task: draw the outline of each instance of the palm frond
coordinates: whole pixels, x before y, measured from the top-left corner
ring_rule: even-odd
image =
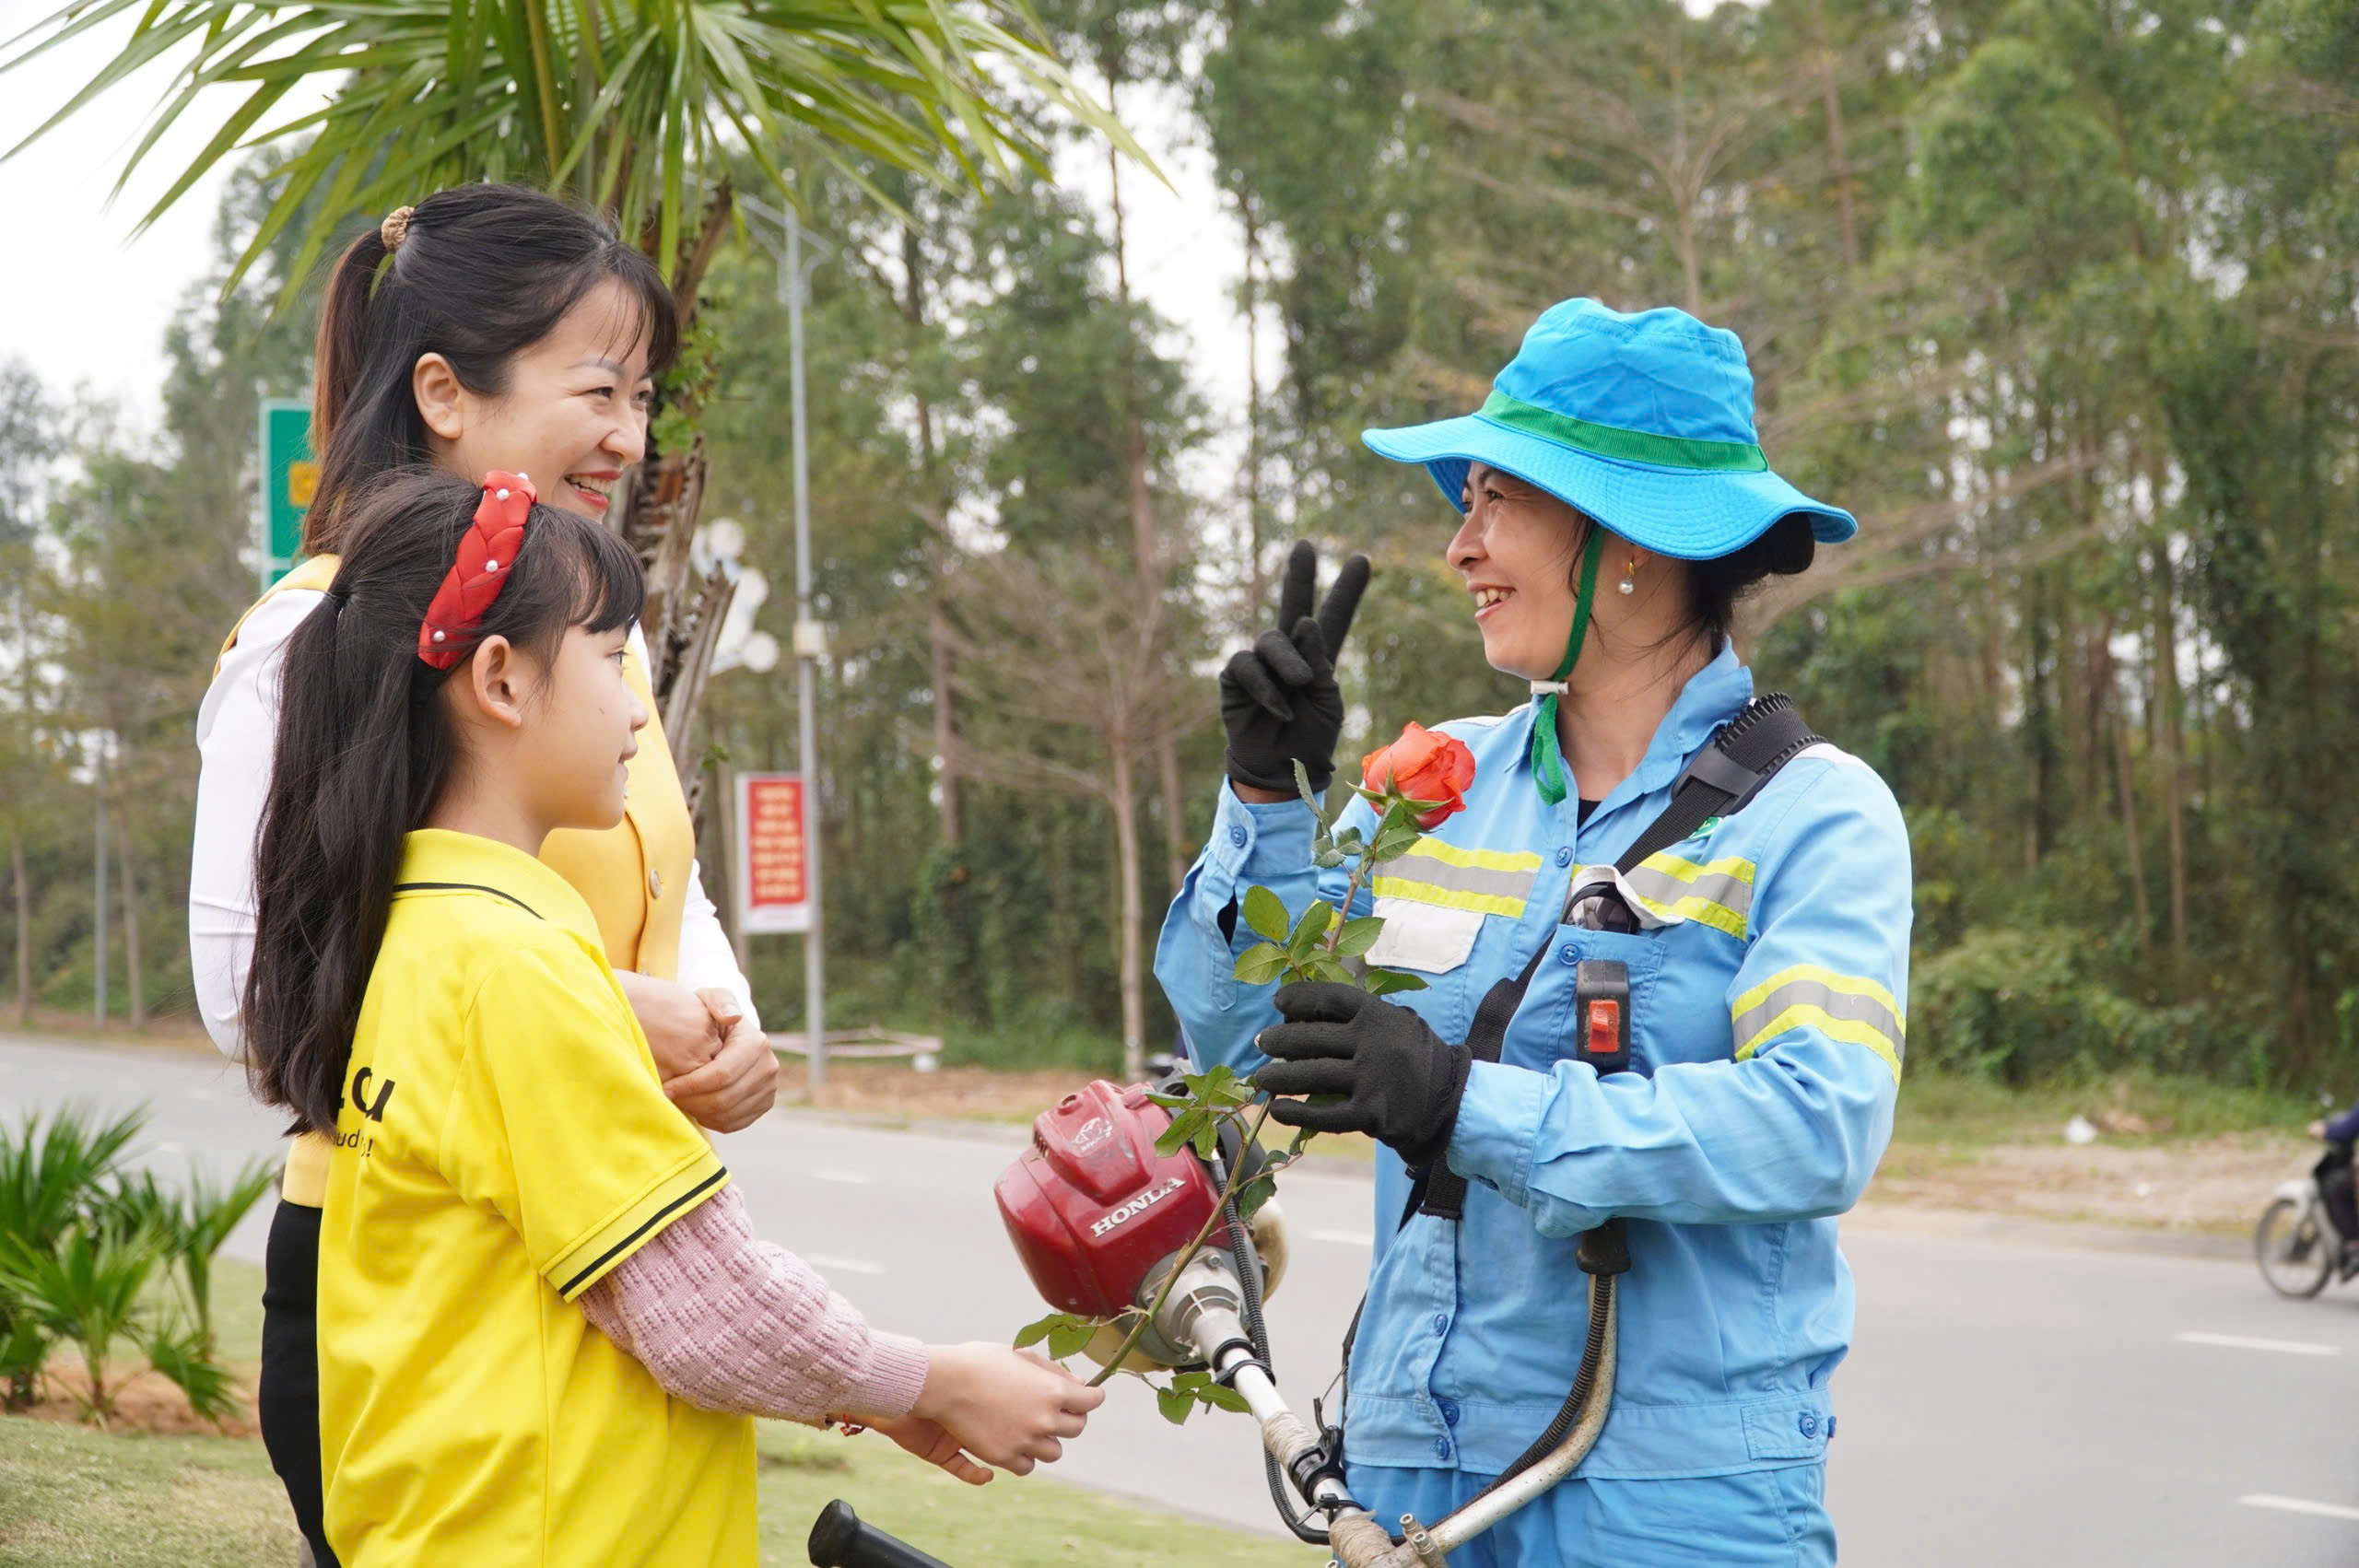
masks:
[[[236,95],[235,106],[137,223],[143,230],[234,152],[279,143],[294,146],[277,200],[227,280],[232,287],[292,222],[303,224],[288,288],[304,277],[357,214],[377,214],[457,181],[502,178],[572,193],[607,209],[672,274],[704,196],[742,148],[786,201],[796,199],[789,170],[798,158],[827,163],[874,192],[869,165],[908,170],[937,181],[1004,178],[1016,165],[1047,166],[1027,111],[1050,107],[1096,128],[1143,164],[1146,156],[1054,59],[1024,0],[76,0],[0,46],[0,76],[18,76],[67,40],[121,22],[132,32],[112,59],[4,157],[16,157],[141,70],[169,60],[175,73],[122,172],[125,181],[199,100]],[[325,88],[325,107],[271,121],[289,97]]]

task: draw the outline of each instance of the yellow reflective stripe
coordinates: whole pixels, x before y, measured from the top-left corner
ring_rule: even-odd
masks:
[[[1454,867],[1508,872],[1535,873],[1542,864],[1542,856],[1533,852],[1510,852],[1460,847],[1430,836],[1420,837],[1402,858],[1423,857],[1432,859]]]
[[[1694,883],[1704,877],[1730,877],[1749,886],[1755,882],[1756,869],[1754,862],[1738,857],[1725,857],[1701,866],[1664,850],[1649,857],[1640,866],[1661,871],[1682,882]]]
[[[1898,1081],[1905,1049],[1905,1017],[1891,992],[1872,979],[1839,974],[1817,965],[1802,965],[1783,969],[1743,994],[1731,1005],[1732,1035],[1736,1043],[1735,1060],[1748,1059],[1773,1038],[1798,1027],[1814,1027],[1831,1038],[1865,1047],[1885,1060]]]
[[[1432,906],[1520,918],[1542,860],[1537,853],[1499,851],[1455,847],[1430,836],[1419,839],[1405,854],[1387,863],[1387,872],[1373,878],[1372,890],[1378,897],[1392,897]]]
[[[1426,905],[1520,918],[1526,908],[1525,899],[1497,894],[1447,887],[1398,876],[1379,876],[1371,880],[1372,895],[1379,898],[1396,898]]]
[[[1755,868],[1752,861],[1729,856],[1702,866],[1666,851],[1649,857],[1624,878],[1627,887],[1648,909],[1659,917],[1680,919],[1715,928],[1743,942],[1749,932],[1749,914]]]
[[[1797,965],[1778,972],[1736,999],[1731,1005],[1731,1014],[1740,1017],[1757,1007],[1777,989],[1797,981],[1811,980],[1832,990],[1868,998],[1880,1002],[1896,1018],[1902,1016],[1902,1010],[1891,992],[1871,978],[1845,975],[1813,965]]]
[[[1861,1021],[1839,1019],[1815,1004],[1799,1001],[1780,1012],[1734,1052],[1736,1061],[1751,1059],[1765,1040],[1795,1027],[1814,1026],[1829,1037],[1865,1047],[1886,1062],[1897,1082],[1902,1074],[1901,1057],[1891,1041],[1877,1028]]]

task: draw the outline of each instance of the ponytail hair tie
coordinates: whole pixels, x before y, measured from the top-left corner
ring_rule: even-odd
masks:
[[[380,228],[380,238],[385,251],[389,252],[398,252],[405,238],[416,208],[405,205],[396,209],[382,221]]]
[[[482,497],[468,530],[461,536],[454,563],[438,589],[422,620],[417,647],[418,656],[428,666],[448,672],[472,645],[469,637],[496,601],[521,546],[536,494],[528,478],[496,470],[485,477]]]

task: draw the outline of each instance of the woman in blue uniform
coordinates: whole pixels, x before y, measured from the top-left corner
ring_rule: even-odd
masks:
[[[1588,1293],[1574,1238],[1611,1219],[1625,1222],[1632,1267],[1619,1281],[1618,1386],[1602,1435],[1573,1474],[1450,1559],[1454,1566],[1831,1564],[1837,1550],[1822,1495],[1825,1450],[1837,1425],[1829,1380],[1850,1342],[1854,1294],[1833,1221],[1860,1197],[1888,1140],[1900,1074],[1911,896],[1907,835],[1889,790],[1870,767],[1824,743],[1802,750],[1753,794],[1620,875],[1612,865],[1666,809],[1676,779],[1755,694],[1728,637],[1737,597],[1857,531],[1849,514],[1809,498],[1769,470],[1754,431],[1751,379],[1739,339],[1671,309],[1629,315],[1575,299],[1543,313],[1477,414],[1364,437],[1381,457],[1424,464],[1463,517],[1449,545],[1494,668],[1532,681],[1534,700],[1506,715],[1439,725],[1472,749],[1477,768],[1465,802],[1372,884],[1385,930],[1369,961],[1418,973],[1428,988],[1381,1000],[1344,986],[1250,987],[1232,977],[1234,957],[1257,940],[1236,917],[1244,888],[1267,885],[1295,911],[1345,886],[1312,863],[1312,819],[1292,787],[1297,760],[1324,788],[1344,715],[1331,661],[1366,567],[1349,566],[1322,627],[1299,571],[1281,620],[1223,674],[1228,766],[1210,841],[1168,913],[1156,965],[1200,1062],[1225,1061],[1280,1094],[1275,1119],[1380,1140],[1371,1289],[1351,1356],[1345,1445],[1350,1489],[1379,1520],[1446,1516],[1513,1463],[1563,1407],[1584,1346]],[[1574,977],[1585,959],[1624,965],[1629,993],[1629,1069],[1602,1074],[1579,1056]],[[1539,959],[1494,1061],[1466,1047],[1478,1002]],[[1461,1218],[1401,1214],[1416,1168],[1446,1169],[1467,1183]],[[1568,895],[1604,881],[1610,895],[1567,922]]]

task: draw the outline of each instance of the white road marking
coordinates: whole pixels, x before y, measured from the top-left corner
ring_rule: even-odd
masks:
[[[874,1179],[866,1173],[855,1170],[838,1168],[815,1168],[808,1173],[815,1179],[848,1185],[871,1185]]]
[[[1309,1228],[1305,1233],[1309,1239],[1339,1245],[1367,1247],[1372,1246],[1372,1235],[1368,1233],[1356,1231],[1327,1228]]]
[[[2335,1345],[2195,1331],[2183,1331],[2174,1336],[2178,1342],[2216,1347],[2261,1351],[2282,1353],[2318,1356],[2334,1356],[2341,1353],[2341,1348]]]
[[[2241,1504],[2279,1511],[2348,1521],[2359,1521],[2359,1507],[2355,1507],[2267,1494],[2248,1494],[2236,1500]]]
[[[804,1260],[819,1270],[870,1275],[880,1275],[887,1271],[884,1265],[865,1260],[816,1254],[804,1254]]]

